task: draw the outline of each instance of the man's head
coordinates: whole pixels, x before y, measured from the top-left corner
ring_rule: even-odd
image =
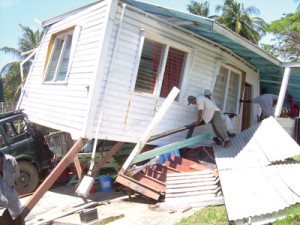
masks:
[[[207,90],[204,90],[204,96],[209,97],[211,96],[211,91],[209,89],[205,89]]]
[[[188,105],[192,104],[196,104],[196,97],[194,96],[188,96]]]
[[[290,95],[287,95],[287,100],[288,102],[292,102],[293,100],[293,99],[292,95],[288,94]]]

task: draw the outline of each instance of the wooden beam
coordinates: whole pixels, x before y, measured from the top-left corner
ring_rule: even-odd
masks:
[[[185,140],[172,143],[168,145],[157,148],[150,151],[144,152],[140,154],[135,156],[132,161],[132,163],[136,163],[152,158],[156,157],[157,155],[161,155],[169,152],[174,150],[200,143],[200,142],[213,138],[214,134],[211,132],[210,132],[203,135],[199,135]]]
[[[105,155],[95,166],[92,172],[92,176],[94,177],[97,173],[105,164],[114,154],[120,150],[124,143],[125,142],[117,142]]]
[[[120,174],[124,173],[127,169],[131,163],[133,159],[142,149],[148,141],[152,132],[154,131],[165,114],[175,99],[178,94],[180,90],[178,88],[174,87],[173,88],[168,96],[165,100],[161,107],[160,107],[158,111],[140,139],[139,140],[129,156],[123,165],[119,173]]]
[[[77,155],[73,158],[73,160],[76,170],[79,180],[81,180],[82,176],[82,169],[80,163],[80,162]]]
[[[82,148],[86,141],[85,139],[80,138],[72,147],[68,152],[51,172],[43,182],[28,200],[24,205],[24,208],[22,214],[25,218],[37,203],[49,189],[60,175],[66,168],[69,165],[76,155]]]

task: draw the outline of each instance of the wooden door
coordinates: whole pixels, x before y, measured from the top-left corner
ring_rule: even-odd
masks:
[[[242,124],[241,131],[242,131],[250,127],[251,123],[251,104],[245,103],[243,103],[243,109],[242,120]],[[250,84],[245,83],[244,92],[244,94],[243,99],[246,100],[251,99],[252,94],[251,93],[252,88]]]

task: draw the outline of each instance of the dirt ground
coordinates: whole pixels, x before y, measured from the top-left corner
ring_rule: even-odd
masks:
[[[173,225],[183,218],[191,215],[201,208],[196,208],[164,210],[159,209],[159,202],[142,196],[138,194],[129,195],[124,190],[114,186],[113,190],[106,192],[97,191],[89,195],[88,199],[84,199],[75,195],[75,186],[71,185],[67,185],[52,189],[45,194],[25,219],[26,225],[53,224],[59,225],[92,224],[99,224],[99,221],[113,220],[107,224],[112,225],[122,225],[126,224],[135,225]],[[85,223],[82,222],[80,218],[80,212],[95,209],[96,207],[97,211],[98,219]],[[23,205],[31,196],[20,199]],[[87,213],[83,214],[88,218],[93,217],[92,214]]]

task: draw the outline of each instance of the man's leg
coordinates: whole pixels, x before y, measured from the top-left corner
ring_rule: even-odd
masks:
[[[22,214],[20,215],[16,218],[13,220],[13,224],[16,225],[25,225],[25,222],[23,217]]]
[[[211,121],[213,128],[217,136],[223,140],[224,142],[224,147],[228,147],[231,143],[230,139],[227,132],[226,126],[223,120],[222,121],[221,113],[220,111],[216,111],[215,110],[214,115]]]
[[[14,225],[11,215],[10,215],[8,210],[6,209],[2,215],[1,217],[0,215],[0,224],[3,225],[1,224],[6,225]]]

